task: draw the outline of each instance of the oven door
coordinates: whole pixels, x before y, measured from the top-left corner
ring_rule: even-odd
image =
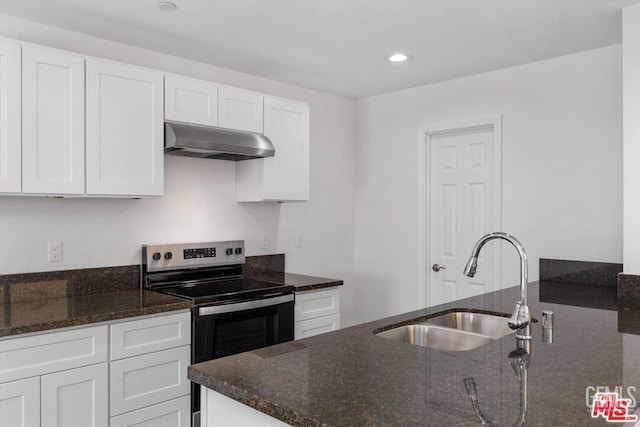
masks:
[[[294,336],[294,294],[281,295],[224,305],[201,306],[193,308],[192,325],[192,363],[198,363],[293,340]],[[200,410],[200,386],[192,384],[192,406],[195,426]]]

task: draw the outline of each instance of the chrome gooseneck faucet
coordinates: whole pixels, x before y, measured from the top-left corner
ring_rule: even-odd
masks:
[[[527,300],[528,266],[526,253],[521,243],[512,235],[502,232],[492,232],[480,238],[473,249],[472,254],[467,263],[464,270],[464,274],[469,277],[473,277],[476,273],[478,256],[480,251],[485,244],[491,240],[498,239],[506,240],[514,246],[518,253],[520,258],[520,299],[516,304],[515,310],[508,322],[510,328],[516,330],[516,336],[520,347],[524,346],[523,342],[531,340],[531,318]]]

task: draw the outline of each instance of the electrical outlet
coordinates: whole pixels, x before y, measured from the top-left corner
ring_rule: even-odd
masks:
[[[265,250],[269,248],[268,234],[264,233],[260,235],[260,245],[261,249]]]
[[[297,232],[296,235],[296,247],[303,247],[304,241],[304,237],[303,232]]]
[[[62,252],[62,241],[49,241],[48,244],[48,262],[61,262],[63,253]]]

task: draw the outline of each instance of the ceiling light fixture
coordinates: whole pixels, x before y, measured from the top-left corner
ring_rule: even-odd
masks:
[[[393,53],[395,54],[387,55],[386,59],[391,62],[404,62],[411,59],[413,55],[401,53]]]
[[[163,1],[158,3],[158,8],[164,11],[173,11],[177,9],[177,5],[176,4],[171,2],[167,2]]]

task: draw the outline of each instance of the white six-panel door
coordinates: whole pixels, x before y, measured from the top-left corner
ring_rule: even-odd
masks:
[[[86,92],[87,102],[87,195],[98,195],[159,196],[163,194],[163,149],[164,145],[163,122],[163,77],[161,73],[100,60],[88,59]]]
[[[82,56],[25,46],[22,51],[22,188],[25,193],[84,194],[84,149],[85,133],[84,98],[84,60]]]
[[[494,261],[497,245],[489,243],[484,247],[479,258],[477,272],[474,278],[465,277],[462,273],[475,242],[483,235],[492,231],[494,216],[494,132],[492,127],[483,129],[439,134],[431,136],[429,157],[430,161],[430,210],[429,214],[430,254],[429,272],[430,276],[430,305],[435,305],[489,292],[494,290]],[[431,267],[436,264],[442,268],[437,272]]]
[[[0,193],[19,193],[21,189],[21,48],[19,44],[0,39]]]

